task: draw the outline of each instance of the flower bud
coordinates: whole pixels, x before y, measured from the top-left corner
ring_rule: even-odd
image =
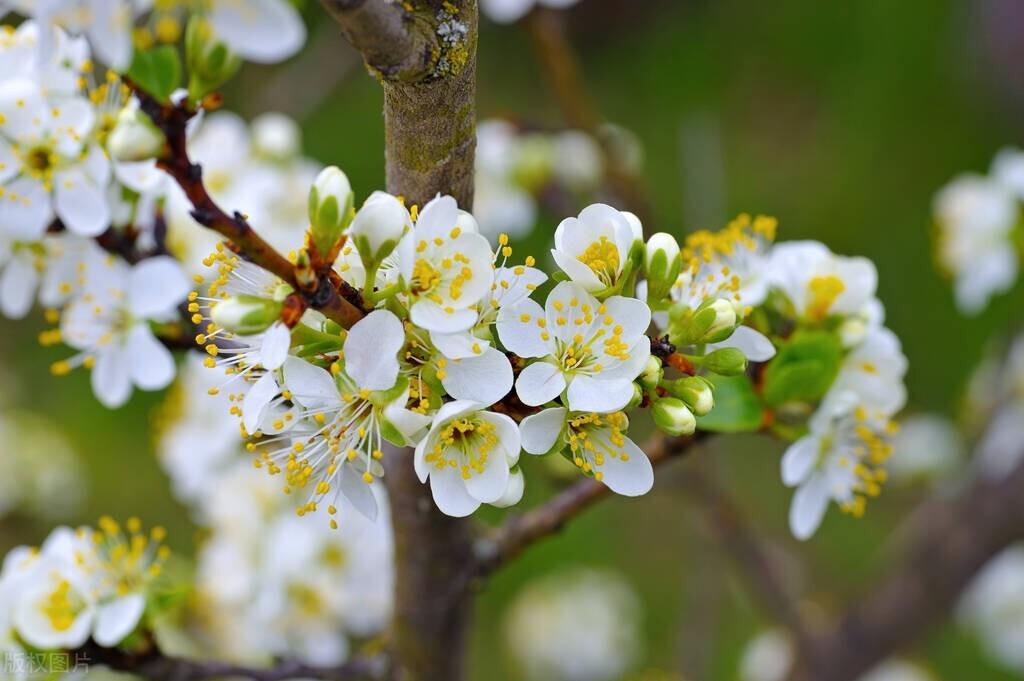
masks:
[[[715,317],[701,339],[701,343],[714,343],[723,341],[730,336],[741,321],[735,306],[729,299],[719,298],[704,307],[714,311]]]
[[[693,414],[682,400],[672,397],[666,397],[655,402],[652,408],[652,415],[657,427],[666,433],[673,436],[688,435],[692,434],[696,428],[696,420]]]
[[[633,396],[623,409],[623,411],[629,412],[637,408],[642,404],[644,397],[644,392],[638,384],[634,382],[633,384]]]
[[[396,197],[381,191],[375,191],[366,200],[354,218],[349,230],[349,235],[358,250],[367,270],[373,269],[388,255],[392,252],[407,230],[412,228],[411,218],[408,211]]]
[[[253,148],[256,154],[274,161],[286,161],[295,157],[299,154],[301,145],[301,134],[298,124],[291,118],[283,114],[271,112],[263,114],[254,119],[251,124]]]
[[[120,111],[115,125],[109,135],[107,143],[108,151],[114,159],[124,162],[136,162],[151,159],[161,155],[166,143],[165,136],[145,113],[139,110],[137,105],[134,101]]]
[[[246,294],[240,294],[215,303],[211,310],[211,319],[216,325],[234,333],[242,335],[251,335],[259,333],[265,330],[279,319],[282,309],[282,303],[277,301]]]
[[[525,487],[525,481],[522,471],[517,467],[511,471],[505,492],[499,499],[491,503],[491,505],[500,508],[506,508],[517,504],[522,498]]]
[[[649,391],[656,389],[662,378],[663,374],[663,368],[661,360],[658,357],[650,356],[643,368],[637,380],[643,389]]]
[[[351,218],[354,196],[347,175],[336,166],[331,166],[322,170],[316,179],[309,195],[309,214],[314,244],[321,255],[327,255],[334,247]]]
[[[727,347],[718,349],[703,357],[703,366],[711,372],[724,376],[729,376],[740,375],[746,370],[747,360],[743,352],[736,348]]]
[[[189,73],[189,81],[188,94],[195,102],[222,85],[235,74],[242,64],[241,59],[230,51],[224,43],[217,39],[211,26],[206,19],[198,15],[193,15],[186,28],[185,37],[185,58]]]
[[[660,232],[655,234],[648,240],[645,251],[645,268],[648,284],[648,299],[656,300],[666,298],[679,275],[681,267],[680,248],[675,238],[666,233]]]
[[[710,383],[703,378],[696,376],[690,376],[670,382],[666,386],[670,395],[683,400],[696,416],[703,416],[710,412],[714,405],[714,396]]]

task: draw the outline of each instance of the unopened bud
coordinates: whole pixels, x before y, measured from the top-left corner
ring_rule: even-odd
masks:
[[[525,482],[522,471],[517,467],[511,471],[505,492],[497,501],[491,502],[491,505],[500,508],[505,508],[518,504],[524,494]]]
[[[696,376],[690,376],[669,382],[666,387],[672,396],[683,400],[696,416],[703,416],[710,412],[714,405],[714,396],[710,383],[703,378]]]
[[[653,391],[661,381],[663,374],[663,368],[661,359],[650,355],[637,380],[643,389],[649,391]]]
[[[385,192],[375,191],[366,200],[354,218],[349,230],[349,235],[359,252],[368,271],[377,265],[392,252],[407,230],[413,228],[409,212],[397,198]]]
[[[703,366],[711,372],[724,376],[729,376],[740,375],[746,370],[747,360],[743,352],[736,348],[727,347],[718,349],[707,355],[703,358]]]
[[[279,319],[282,309],[282,303],[277,301],[246,294],[240,294],[218,302],[214,304],[211,310],[211,319],[218,326],[235,333],[242,335],[250,335],[262,332]]]
[[[672,397],[666,397],[656,401],[652,408],[652,415],[657,427],[666,433],[673,436],[688,435],[692,434],[696,428],[696,420],[693,414],[682,400]]]
[[[343,231],[350,221],[354,197],[350,183],[345,173],[335,166],[331,166],[322,170],[316,179],[309,195],[309,215],[314,243],[320,254],[325,255],[330,252],[341,236]]]
[[[644,264],[648,283],[648,298],[657,300],[667,297],[678,277],[681,269],[680,249],[676,239],[667,233],[660,232],[653,235],[646,244]]]
[[[135,162],[147,160],[160,156],[163,152],[166,140],[164,135],[146,114],[139,110],[137,103],[133,100],[120,111],[115,125],[109,135],[107,145],[110,155],[116,160],[124,162]]]
[[[194,15],[187,25],[185,35],[185,56],[189,74],[189,96],[197,101],[221,86],[237,72],[241,65],[241,59],[230,51],[224,43],[217,39],[211,25],[206,19],[198,15]]]
[[[627,412],[637,408],[642,404],[644,397],[644,392],[638,384],[634,382],[633,384],[633,395],[623,410]]]

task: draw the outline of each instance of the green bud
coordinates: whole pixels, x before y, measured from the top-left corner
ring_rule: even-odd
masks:
[[[643,401],[644,393],[640,386],[636,383],[633,383],[633,396],[624,408],[624,411],[628,412],[640,406]]]
[[[724,298],[719,298],[710,303],[707,308],[715,311],[715,319],[706,332],[702,340],[705,343],[714,343],[723,341],[731,336],[738,324],[742,321],[733,302]]]
[[[711,307],[703,306],[695,311],[681,303],[671,307],[669,311],[669,329],[670,342],[678,346],[689,346],[701,343],[706,335],[708,330],[716,320],[717,314]]]
[[[714,397],[711,385],[706,379],[696,376],[690,376],[666,383],[666,387],[670,395],[683,400],[696,416],[703,416],[709,413],[714,405]]]
[[[704,356],[702,363],[705,368],[714,373],[724,376],[729,376],[740,375],[746,370],[747,360],[742,351],[736,348],[720,348]]]
[[[211,310],[211,319],[216,325],[234,333],[242,335],[251,335],[259,333],[265,330],[279,319],[283,306],[281,302],[246,294],[240,294],[218,302],[214,304]]]
[[[351,220],[354,197],[349,181],[345,173],[335,166],[330,166],[322,170],[316,179],[309,195],[309,216],[314,244],[321,255],[326,255],[332,250]]]
[[[637,380],[643,389],[649,391],[653,391],[660,384],[663,374],[663,368],[661,360],[651,355],[648,359]]]
[[[163,152],[166,142],[163,132],[155,126],[149,116],[140,111],[137,106],[129,104],[120,111],[115,125],[108,136],[107,148],[111,156],[116,160],[124,162],[135,162],[148,160],[160,156]]]
[[[674,237],[666,233],[659,232],[651,236],[646,245],[644,263],[648,286],[648,300],[658,300],[666,298],[678,278],[681,269],[680,248]]]
[[[652,416],[657,427],[669,435],[676,436],[693,434],[696,428],[696,420],[693,414],[682,400],[672,397],[666,397],[656,401],[652,408]]]
[[[225,44],[217,39],[213,30],[208,21],[200,15],[193,15],[186,28],[185,37],[185,57],[189,72],[189,95],[194,100],[199,100],[207,94],[217,89],[235,74],[241,66],[242,60],[230,51]]]

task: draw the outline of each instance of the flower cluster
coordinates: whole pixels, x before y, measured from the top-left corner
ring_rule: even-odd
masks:
[[[139,519],[129,519],[123,528],[113,518],[100,519],[99,529],[62,527],[55,529],[40,548],[20,547],[6,555],[0,575],[0,642],[5,653],[19,652],[21,645],[42,651],[78,648],[91,638],[103,646],[114,646],[126,639],[139,625],[146,611],[147,599],[158,590],[163,567],[170,554],[169,549],[162,545],[165,531],[157,526],[148,532],[143,531]]]
[[[957,306],[965,313],[976,314],[986,306],[991,297],[1010,289],[1017,279],[1020,253],[1024,243],[1021,203],[1024,199],[1024,152],[1008,147],[997,154],[988,175],[964,174],[954,179],[937,194],[934,201],[934,217],[938,228],[937,257],[940,264],[954,279]]]

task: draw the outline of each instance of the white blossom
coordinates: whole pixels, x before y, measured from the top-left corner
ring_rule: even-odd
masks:
[[[551,252],[558,266],[577,284],[589,292],[594,293],[613,287],[620,281],[627,266],[635,242],[642,239],[638,222],[612,207],[602,204],[594,204],[584,209],[577,218],[567,218],[560,223],[555,232],[555,247]]]

